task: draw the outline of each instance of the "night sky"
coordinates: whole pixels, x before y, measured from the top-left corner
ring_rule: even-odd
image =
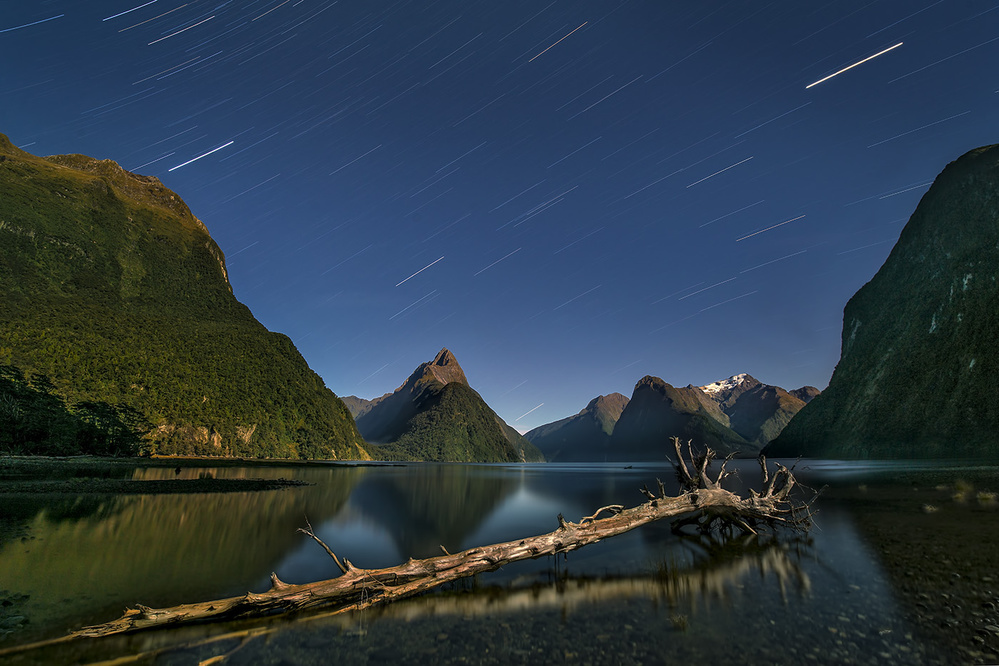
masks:
[[[224,250],[235,295],[270,329],[287,334],[334,393],[372,398],[396,388],[419,363],[450,347],[476,389],[505,420],[522,430],[571,415],[600,393],[630,393],[637,379],[652,373],[675,385],[703,384],[741,372],[786,388],[826,386],[839,355],[843,306],[883,263],[909,216],[939,170],[969,149],[999,141],[999,3],[980,0],[785,1],[765,2],[581,1],[176,0],[6,1],[0,3],[0,131],[33,154],[83,153],[159,179],[182,196]]]

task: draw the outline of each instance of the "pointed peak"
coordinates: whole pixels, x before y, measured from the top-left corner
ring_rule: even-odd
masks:
[[[437,366],[458,365],[458,362],[450,350],[446,348],[442,348],[433,361],[432,364]]]
[[[447,348],[443,348],[437,355],[432,362],[423,365],[426,369],[434,378],[444,384],[455,382],[468,385],[467,379],[462,369],[454,355]]]

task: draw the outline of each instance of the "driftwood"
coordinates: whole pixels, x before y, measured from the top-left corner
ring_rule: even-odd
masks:
[[[380,569],[362,569],[339,557],[308,528],[298,530],[315,540],[325,549],[343,573],[337,578],[300,585],[285,584],[272,574],[272,588],[262,593],[156,609],[140,606],[128,610],[117,620],[83,628],[49,644],[82,638],[100,637],[152,628],[263,616],[324,607],[326,616],[361,609],[412,596],[456,580],[497,569],[511,562],[566,553],[658,520],[675,519],[674,530],[694,524],[700,531],[729,530],[755,535],[760,526],[806,531],[811,523],[810,501],[793,500],[790,493],[797,485],[791,470],[777,463],[776,472],[771,474],[764,459],[760,459],[764,482],[761,491],[751,490],[748,497],[740,497],[720,486],[731,473],[726,467],[731,455],[712,478],[708,469],[716,454],[710,449],[696,456],[688,441],[686,459],[678,438],[672,439],[677,459],[674,465],[682,494],[668,497],[663,483],[658,481],[658,493],[642,488],[649,501],[627,510],[620,505],[605,506],[574,524],[558,515],[558,529],[546,534],[462,551],[421,560],[412,559],[398,566]]]

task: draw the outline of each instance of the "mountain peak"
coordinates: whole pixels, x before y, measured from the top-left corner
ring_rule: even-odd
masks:
[[[451,351],[446,348],[442,348],[433,361],[424,365],[424,373],[428,372],[437,380],[444,384],[455,382],[468,385],[467,379],[459,363]]]
[[[733,389],[745,383],[760,383],[752,377],[746,373],[741,373],[730,377],[726,379],[717,381],[697,388],[706,393],[713,396]]]
[[[446,348],[442,348],[435,358],[432,362],[433,365],[443,366],[452,365],[450,364],[458,365],[457,361],[452,352]]]

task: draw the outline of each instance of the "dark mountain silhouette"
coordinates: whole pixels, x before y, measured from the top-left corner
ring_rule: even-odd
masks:
[[[670,452],[669,437],[676,436],[692,440],[696,446],[708,445],[722,453],[735,452],[741,455],[754,455],[778,434],[805,402],[779,387],[764,384],[746,373],[703,386],[675,387],[656,377],[648,376],[639,381],[630,401],[620,394],[597,397],[576,415],[536,428],[524,435],[543,451],[548,461],[626,461],[662,460]],[[793,392],[808,397],[819,393],[814,387],[804,387]]]
[[[575,415],[534,429],[525,434],[526,438],[539,448],[549,462],[601,461],[607,457],[613,430],[622,412],[630,400],[617,392],[606,396],[600,396],[592,400],[585,408]]]
[[[676,388],[657,377],[646,376],[637,383],[630,401],[623,411],[613,432],[611,446],[613,453],[609,459],[641,461],[648,460],[663,460],[674,455],[669,442],[670,437],[676,436],[684,440],[691,439],[696,447],[709,446],[723,456],[731,452],[749,455],[759,450],[728,426],[728,417],[716,402],[697,387]]]
[[[766,449],[767,455],[848,458],[994,457],[999,455],[999,403],[994,394],[999,363],[999,145],[974,149],[946,167],[922,198],[883,266],[848,302],[844,311],[841,357],[827,389],[808,404]]]

